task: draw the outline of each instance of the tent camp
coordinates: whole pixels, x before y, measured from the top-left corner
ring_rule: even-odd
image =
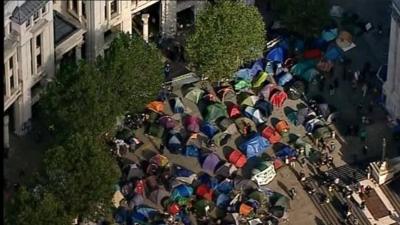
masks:
[[[251,158],[257,156],[259,156],[269,147],[270,143],[264,138],[257,133],[252,133],[254,134],[250,135],[248,139],[239,145],[239,149],[246,154],[247,158]]]
[[[216,120],[222,117],[228,117],[227,112],[226,106],[224,104],[220,103],[215,103],[210,105],[209,104],[206,108],[206,110],[204,113],[204,119],[209,122],[215,124]]]

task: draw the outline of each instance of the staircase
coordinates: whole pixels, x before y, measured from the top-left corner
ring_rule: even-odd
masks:
[[[332,175],[332,176],[337,177],[340,179],[342,184],[348,185],[354,182],[355,181],[359,181],[363,180],[367,178],[366,175],[365,171],[359,170],[361,169],[354,168],[346,164],[347,165],[345,165],[328,170],[327,172]]]
[[[391,203],[396,211],[397,211],[398,215],[400,215],[400,180],[396,180],[391,183],[382,185],[380,187],[382,191],[383,191],[385,195]],[[396,190],[397,192],[397,193],[395,192]]]

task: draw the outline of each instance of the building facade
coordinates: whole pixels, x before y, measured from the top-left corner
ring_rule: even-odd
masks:
[[[388,62],[387,79],[383,86],[383,92],[386,97],[385,104],[386,108],[393,119],[400,119],[400,0],[393,0],[392,9],[391,27],[390,36],[390,40],[388,58]]]
[[[204,5],[207,1],[167,0],[68,0],[41,0],[31,1],[20,0],[16,1],[4,1],[4,26],[5,34],[4,41],[5,45],[4,54],[4,103],[4,136],[8,139],[8,131],[21,135],[25,134],[29,129],[29,121],[32,116],[32,107],[39,99],[40,92],[48,81],[52,79],[61,64],[83,58],[91,60],[104,53],[118,31],[139,33],[147,41],[162,37],[172,37],[176,35],[179,25],[179,18],[182,13],[191,13],[193,17]]]

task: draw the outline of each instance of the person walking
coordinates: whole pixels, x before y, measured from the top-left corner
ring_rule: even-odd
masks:
[[[368,86],[366,82],[365,82],[362,87],[362,96],[365,97],[366,97],[367,92],[368,88]]]
[[[364,145],[362,149],[362,152],[364,156],[366,156],[368,151],[368,146],[366,145]]]
[[[295,188],[293,186],[289,191],[289,197],[293,200],[295,197],[297,193],[296,192]]]
[[[170,70],[171,70],[169,62],[168,64],[167,62],[164,68],[165,81],[166,79],[168,81],[170,78]]]
[[[333,96],[335,93],[335,88],[333,84],[330,84],[329,87],[329,92],[330,96]]]

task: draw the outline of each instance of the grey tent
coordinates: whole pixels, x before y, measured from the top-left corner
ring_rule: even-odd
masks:
[[[133,178],[138,178],[140,179],[144,177],[144,173],[142,169],[136,164],[130,164],[128,168],[129,168],[128,174],[127,176],[127,180],[129,180]]]
[[[258,186],[256,182],[251,180],[239,177],[236,177],[234,180],[234,188],[237,190],[246,191],[253,190],[257,190],[258,188]]]
[[[197,104],[203,96],[205,92],[205,91],[197,87],[195,87],[191,85],[187,86],[183,86],[182,88],[182,92],[185,98]]]
[[[149,200],[155,204],[160,208],[164,208],[163,202],[164,204],[165,200],[169,199],[170,193],[163,188],[159,188],[150,193]]]

